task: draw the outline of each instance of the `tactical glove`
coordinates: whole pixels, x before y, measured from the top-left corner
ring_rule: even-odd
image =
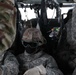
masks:
[[[38,65],[40,66],[37,66],[33,68],[26,71],[23,75],[46,75],[46,70],[43,65]]]

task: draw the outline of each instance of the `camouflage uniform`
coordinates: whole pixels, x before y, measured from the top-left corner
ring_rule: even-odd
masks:
[[[8,51],[5,50],[7,50],[11,47],[15,39],[16,33],[16,8],[14,6],[14,0],[0,0],[0,75],[17,75],[18,73],[18,63],[14,55]]]
[[[71,29],[70,27],[71,34],[67,35],[72,37],[67,38],[70,39],[68,41],[71,46],[72,50],[73,48],[71,59],[72,57],[72,61],[70,63],[72,67],[73,64],[74,69],[75,67],[73,74],[71,75],[76,75],[76,5],[73,9],[73,14],[72,12],[73,16],[72,14],[72,20]],[[76,3],[76,0],[75,1]]]
[[[53,57],[43,52],[41,48],[40,49],[38,52],[36,51],[32,53],[28,53],[26,49],[25,49],[24,53],[20,54],[18,57],[18,58],[20,65],[20,74],[18,75],[21,75],[28,70],[40,65],[43,65],[44,66],[46,70],[46,74],[44,75],[63,75],[63,73],[59,70],[57,65],[56,62]],[[38,45],[36,49],[40,46],[44,44],[45,43],[45,39],[43,38],[41,33],[38,29],[34,28],[30,28],[26,29],[26,30],[23,35],[22,40],[29,43],[32,42],[36,42]],[[29,74],[23,74],[26,75],[31,75]]]
[[[67,54],[67,60],[69,64],[71,67],[71,68],[75,68],[76,66],[76,34],[75,36],[76,32],[76,7],[74,7],[72,13],[72,18],[66,23],[67,33],[67,38],[66,38],[68,45],[69,43],[68,49],[67,46],[65,46],[66,44],[64,42],[64,45],[66,48],[65,50],[67,51],[66,56]],[[65,58],[66,60],[66,57]]]
[[[67,33],[67,35],[66,36],[62,36],[65,37],[62,41],[63,43],[62,43],[62,46],[61,45],[59,51],[57,53],[59,60],[62,60],[60,62],[64,62],[64,65],[62,64],[64,68],[64,65],[65,65],[65,69],[66,69],[66,66],[70,67],[68,69],[70,69],[71,70],[71,74],[74,69],[76,67],[76,35],[75,34],[76,34],[76,6],[73,8],[73,10],[72,10],[72,17],[68,21],[65,26],[66,26],[66,33],[63,34],[66,34]],[[69,71],[67,71],[69,73]],[[65,64],[65,63],[67,63]],[[68,64],[66,65],[66,64]],[[71,15],[70,15],[71,16]],[[75,69],[76,70],[76,69]]]

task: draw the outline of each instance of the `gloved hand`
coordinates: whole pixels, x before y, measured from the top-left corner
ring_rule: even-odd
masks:
[[[26,71],[23,75],[46,75],[46,70],[43,65],[38,65],[40,66],[37,66]]]

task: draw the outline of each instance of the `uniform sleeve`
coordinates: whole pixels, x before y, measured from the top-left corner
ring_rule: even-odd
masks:
[[[12,53],[8,53],[4,61],[4,65],[2,65],[2,72],[3,70],[2,75],[18,75],[19,70],[18,69],[19,65],[17,60],[13,54]]]
[[[50,57],[49,57],[46,63],[46,69],[47,75],[63,75],[63,74],[59,69],[56,63],[56,62],[52,56]]]

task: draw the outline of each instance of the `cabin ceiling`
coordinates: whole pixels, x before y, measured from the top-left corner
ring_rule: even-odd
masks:
[[[41,3],[41,0],[18,0],[19,2],[30,3]],[[73,0],[56,0],[60,3],[62,3],[73,2]]]

